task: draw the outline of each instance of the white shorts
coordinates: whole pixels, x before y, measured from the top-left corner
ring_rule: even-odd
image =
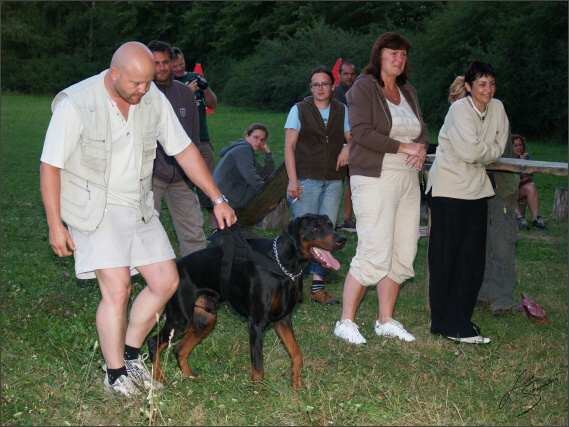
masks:
[[[76,276],[80,279],[95,279],[94,270],[121,267],[130,267],[131,276],[138,274],[136,267],[174,259],[175,254],[166,232],[159,220],[159,216],[156,211],[148,223],[143,223],[140,209],[108,204],[105,209],[105,213],[101,222],[94,233],[87,235],[68,227],[72,239],[76,247],[74,254]]]

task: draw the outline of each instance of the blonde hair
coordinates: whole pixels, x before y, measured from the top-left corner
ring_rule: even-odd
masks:
[[[456,77],[454,81],[451,85],[449,91],[448,101],[451,104],[460,99],[465,97],[467,95],[467,91],[465,85],[465,77],[461,75]]]

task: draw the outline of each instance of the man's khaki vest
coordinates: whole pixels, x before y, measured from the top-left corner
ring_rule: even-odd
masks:
[[[100,74],[73,85],[59,93],[52,103],[52,111],[66,95],[75,107],[83,126],[76,149],[66,162],[61,172],[61,217],[66,224],[85,234],[91,234],[96,230],[102,219],[107,201],[107,193],[112,155],[112,134],[108,117],[107,93],[104,84],[105,71]],[[153,163],[156,153],[158,131],[162,112],[160,93],[153,83],[149,91],[143,96],[139,105],[134,111],[134,129],[135,159],[139,175],[141,216],[144,222],[148,222],[153,216],[154,206],[152,190],[152,177]]]

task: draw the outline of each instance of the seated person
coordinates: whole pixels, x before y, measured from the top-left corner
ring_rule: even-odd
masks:
[[[543,229],[546,227],[542,218],[539,214],[539,198],[537,188],[533,181],[533,174],[525,173],[520,173],[519,194],[518,201],[516,205],[516,213],[518,221],[518,229],[529,229],[529,226],[524,217],[521,213],[519,205],[519,201],[525,199],[532,215],[533,220],[532,224],[534,228]],[[526,152],[526,138],[518,134],[512,134],[512,140],[515,158],[530,160],[530,156],[528,152]]]
[[[269,134],[267,129],[262,123],[252,123],[245,134],[243,139],[238,140],[221,150],[220,159],[213,173],[213,177],[219,189],[226,197],[231,207],[236,210],[244,207],[257,193],[275,169],[275,163],[269,147],[266,143]],[[261,150],[265,152],[265,165],[261,164],[257,159],[256,152]]]

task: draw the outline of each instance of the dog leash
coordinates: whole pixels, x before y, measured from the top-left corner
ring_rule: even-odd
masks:
[[[294,280],[302,274],[302,270],[295,275],[287,271],[280,261],[276,247],[276,237],[273,246],[273,250],[277,263],[267,256],[258,252],[251,247],[248,241],[250,239],[259,239],[261,238],[249,230],[242,228],[238,223],[221,230],[216,230],[208,239],[222,248],[223,254],[222,265],[220,279],[220,294],[224,300],[229,300],[229,293],[230,277],[233,263],[248,260],[278,275],[285,275]]]

